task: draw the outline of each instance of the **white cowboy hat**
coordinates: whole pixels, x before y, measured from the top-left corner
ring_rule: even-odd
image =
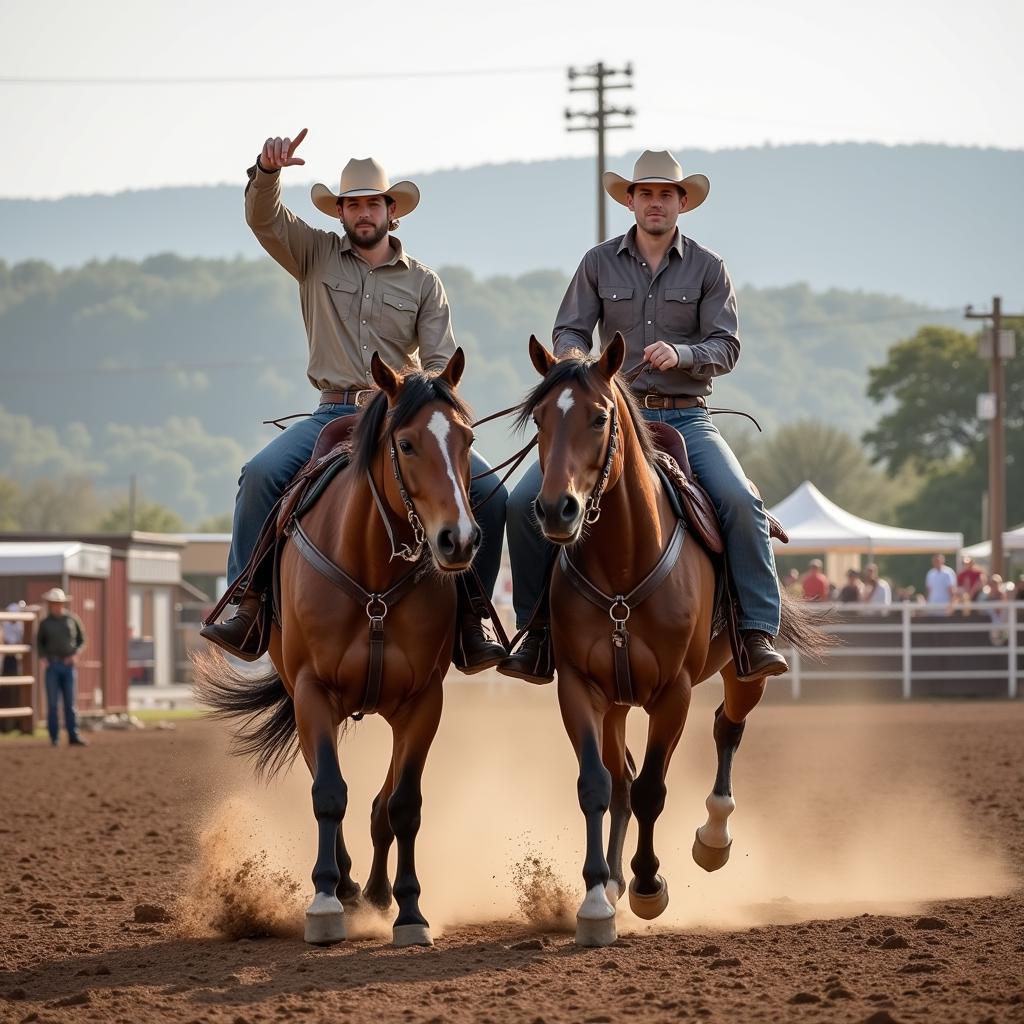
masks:
[[[655,151],[645,150],[636,162],[631,180],[610,171],[604,172],[603,181],[606,192],[621,205],[627,205],[627,197],[630,187],[640,183],[671,183],[685,189],[687,200],[684,212],[689,212],[697,208],[707,198],[710,188],[709,178],[702,174],[694,174],[684,177],[681,166],[669,151]]]
[[[41,600],[52,603],[70,603],[71,597],[65,593],[63,589],[55,587],[47,591],[41,595]]]
[[[341,174],[339,192],[336,193],[321,183],[314,184],[311,190],[311,199],[316,208],[334,219],[338,218],[338,202],[345,197],[353,197],[386,195],[394,200],[393,218],[397,219],[412,212],[418,204],[420,197],[419,189],[413,182],[405,180],[390,184],[384,168],[373,158],[349,160]]]

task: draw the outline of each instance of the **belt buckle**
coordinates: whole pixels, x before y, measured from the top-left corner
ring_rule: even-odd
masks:
[[[649,391],[644,393],[643,402],[643,408],[647,410],[658,410],[664,407],[664,397],[656,392]],[[651,405],[651,399],[656,399],[659,404]]]
[[[363,389],[355,392],[355,399],[354,403],[357,407],[361,407],[370,400],[370,396],[374,394],[374,389]]]

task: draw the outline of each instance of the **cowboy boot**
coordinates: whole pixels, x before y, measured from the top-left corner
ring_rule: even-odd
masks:
[[[266,650],[262,632],[263,594],[251,589],[245,591],[242,595],[235,613],[231,618],[221,623],[206,624],[200,631],[201,636],[219,646],[233,655],[245,661],[256,661]]]
[[[461,612],[458,633],[456,640],[457,648],[455,659],[456,667],[465,674],[471,675],[496,666],[507,657],[508,652],[503,645],[490,637],[484,626],[484,617],[470,609]]]
[[[738,679],[742,682],[753,682],[788,671],[788,663],[774,648],[774,638],[764,632],[756,630],[745,630],[740,632],[740,663],[736,666]]]
[[[497,671],[503,675],[523,680],[538,685],[550,683],[554,677],[553,652],[549,629],[545,627],[534,627],[529,630],[516,649],[515,653],[504,659],[497,667]]]

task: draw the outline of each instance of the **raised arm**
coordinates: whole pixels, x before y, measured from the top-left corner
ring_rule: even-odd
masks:
[[[304,165],[304,160],[293,155],[308,131],[304,129],[294,139],[277,137],[267,139],[253,167],[248,169],[249,180],[245,192],[245,207],[246,221],[267,253],[300,282],[309,274],[328,250],[330,233],[313,228],[296,216],[283,205],[280,178],[281,167]]]

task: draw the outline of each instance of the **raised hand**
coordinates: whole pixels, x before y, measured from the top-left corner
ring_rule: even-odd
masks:
[[[303,128],[295,139],[276,137],[267,139],[259,157],[259,162],[263,169],[269,171],[277,170],[285,166],[304,165],[305,160],[292,156],[307,134],[307,129]]]

